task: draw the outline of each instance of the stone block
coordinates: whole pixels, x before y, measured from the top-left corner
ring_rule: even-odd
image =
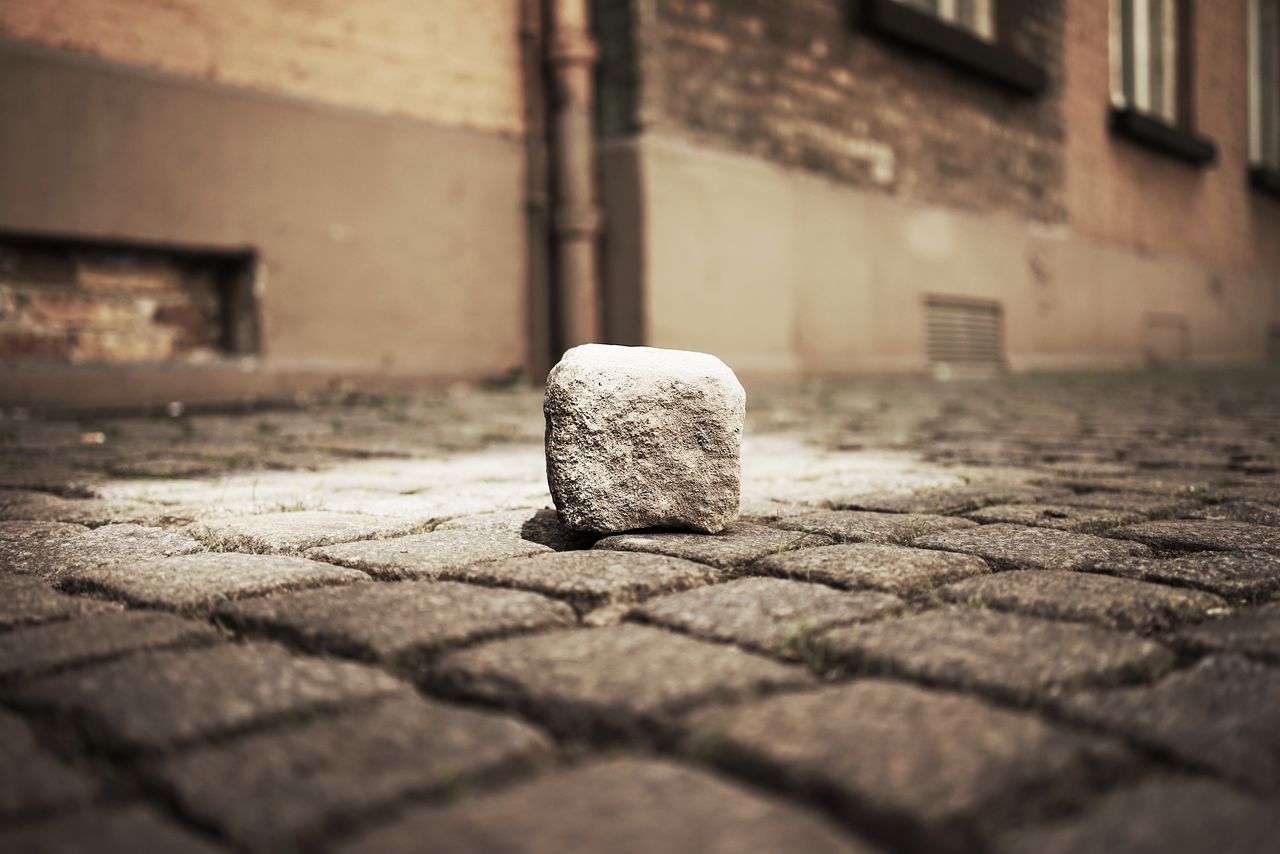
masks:
[[[409,810],[389,824],[376,828],[335,849],[343,854],[390,854],[428,850],[472,854],[500,851],[552,854],[574,851],[607,851],[616,854],[649,854],[653,852],[699,852],[703,854],[737,854],[741,852],[805,851],[815,854],[869,854],[875,849],[840,831],[818,815],[706,773],[665,761],[620,758],[594,762],[541,777],[498,793],[443,806]]]
[[[561,518],[570,529],[611,533],[651,527],[687,528],[713,534],[738,517],[741,480],[740,450],[745,413],[746,393],[730,369],[714,356],[684,351],[588,344],[569,350],[549,374],[544,402],[548,482]]]

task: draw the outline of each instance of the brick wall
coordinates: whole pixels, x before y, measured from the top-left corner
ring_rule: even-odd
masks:
[[[453,126],[517,134],[522,127],[519,45],[519,0],[149,0],[0,0],[0,36],[91,54],[132,65],[387,114],[407,115]]]
[[[196,257],[179,260],[162,253],[0,240],[0,360],[10,363],[110,364],[208,361],[226,350],[226,321],[224,315],[227,270],[223,262]]]
[[[1017,94],[907,47],[892,44],[855,26],[855,3],[831,0],[630,0],[635,61],[622,72],[608,64],[633,61],[606,43],[606,97],[622,98],[622,83],[636,79],[634,127],[674,130],[773,161],[823,174],[838,180],[918,202],[1060,222],[1065,216],[1063,194],[1063,132],[1061,111],[1063,0],[1026,4],[1007,40],[1018,52],[1043,64],[1050,78],[1048,92],[1034,98]]]

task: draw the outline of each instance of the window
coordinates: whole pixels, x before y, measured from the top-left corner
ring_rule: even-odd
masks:
[[[995,32],[993,9],[994,0],[897,0],[900,4],[934,15],[946,23],[965,29],[988,41],[994,40]]]
[[[1048,75],[1040,65],[1024,57],[1009,44],[1005,33],[1021,32],[1029,16],[1034,14],[1033,4],[1012,2],[1000,7],[997,27],[997,0],[859,0],[857,18],[863,27],[901,45],[927,53],[1003,86],[1021,95],[1039,95],[1048,86]]]
[[[1192,7],[1189,0],[1110,0],[1110,125],[1114,133],[1197,166],[1206,166],[1216,160],[1217,150],[1213,141],[1195,133],[1191,108],[1192,28]]]
[[[1110,36],[1111,56],[1111,93],[1113,107],[1128,109],[1162,120],[1169,125],[1177,125],[1181,119],[1178,101],[1180,67],[1178,21],[1178,2],[1174,0],[1112,0]]]
[[[1249,10],[1250,116],[1250,166],[1275,172],[1280,171],[1280,0],[1250,0]]]

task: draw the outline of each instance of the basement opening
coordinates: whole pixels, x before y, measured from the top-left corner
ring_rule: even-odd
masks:
[[[1004,372],[1006,364],[1004,352],[1003,309],[999,302],[950,296],[926,296],[925,301],[926,351],[931,372],[939,380],[988,378]]]
[[[257,254],[251,249],[214,249],[98,239],[0,232],[0,358],[8,365],[36,364],[107,365],[146,364],[198,364],[259,352],[258,308],[254,285],[258,267]]]

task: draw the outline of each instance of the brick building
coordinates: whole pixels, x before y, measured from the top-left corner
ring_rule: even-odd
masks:
[[[746,374],[800,375],[1007,366],[1015,369],[1261,361],[1280,348],[1280,7],[1276,0],[1112,0],[594,0],[591,29],[599,58],[558,13],[585,0],[382,0],[366,3],[271,0],[0,0],[0,398],[32,404],[221,399],[323,388],[340,378],[378,387],[542,369],[558,345],[576,335],[712,351]],[[583,93],[566,82],[573,68],[593,67],[591,124],[573,121]],[[572,265],[592,289],[577,328],[563,331],[579,296],[564,289]],[[559,254],[567,239],[590,257]]]

